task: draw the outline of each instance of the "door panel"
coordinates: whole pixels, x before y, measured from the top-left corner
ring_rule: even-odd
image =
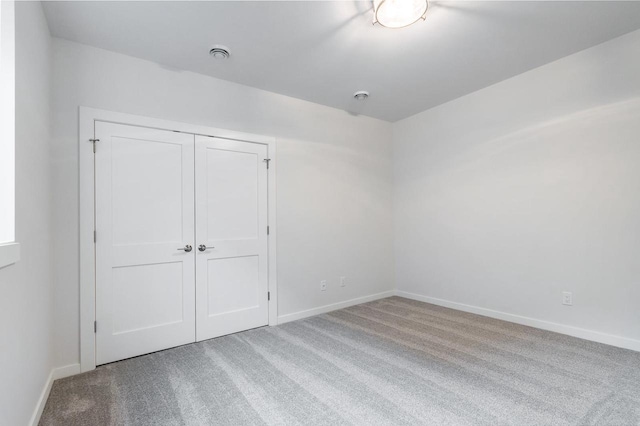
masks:
[[[194,251],[177,250],[188,244],[194,246],[194,135],[101,122],[96,122],[95,132],[98,142],[95,159],[96,211],[96,317],[97,321],[96,360],[98,365],[195,341],[195,266]]]
[[[267,294],[268,289],[267,194],[267,169],[263,160],[267,158],[267,147],[263,145],[216,138],[196,136],[196,244],[207,246],[205,250],[196,252],[196,285],[197,297],[196,306],[197,318],[196,337],[198,341],[261,326],[268,325],[268,313]]]
[[[112,277],[113,295],[113,335],[137,331],[154,327],[160,325],[174,324],[182,321],[184,317],[183,306],[183,286],[178,284],[183,283],[182,278],[183,274],[182,262],[174,262],[149,265],[122,266],[113,269]]]
[[[209,317],[236,311],[251,309],[259,307],[261,295],[260,293],[259,278],[260,271],[259,256],[246,256],[218,259],[211,259],[207,261],[208,306],[207,313]]]
[[[182,241],[182,224],[183,205],[182,158],[183,145],[179,144],[142,140],[120,137],[111,137],[111,161],[113,244],[118,245],[159,243],[166,241]]]
[[[219,149],[206,149],[207,190],[206,195],[208,205],[216,207],[208,211],[206,237],[210,239],[227,240],[254,240],[258,238],[258,228],[259,224],[257,219],[258,205],[258,172],[257,165],[263,160],[253,153],[227,151]]]

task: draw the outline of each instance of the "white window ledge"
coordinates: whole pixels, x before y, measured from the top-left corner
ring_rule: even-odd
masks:
[[[20,257],[20,247],[19,243],[8,243],[0,244],[0,268],[2,268],[15,263],[19,261]]]

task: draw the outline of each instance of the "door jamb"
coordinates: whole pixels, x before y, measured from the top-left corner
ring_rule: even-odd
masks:
[[[79,106],[79,146],[78,150],[79,162],[79,269],[80,291],[80,371],[85,372],[96,368],[96,345],[94,326],[96,315],[95,295],[96,273],[95,245],[94,241],[95,219],[95,169],[93,143],[96,121],[106,122],[180,132],[198,135],[216,137],[266,145],[269,160],[268,187],[268,224],[269,228],[268,247],[268,290],[271,296],[268,302],[270,326],[277,325],[277,303],[278,299],[276,261],[277,233],[276,214],[276,138],[204,126],[115,112]],[[100,150],[98,140],[96,149]]]

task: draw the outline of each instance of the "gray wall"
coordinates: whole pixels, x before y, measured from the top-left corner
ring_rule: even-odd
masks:
[[[491,311],[536,319],[537,325],[640,348],[640,147],[640,30],[541,67],[394,124],[394,203],[396,274],[398,290]],[[561,304],[561,292],[573,292],[574,306],[568,307]],[[568,329],[562,326],[586,329],[591,333]]]
[[[61,366],[79,361],[78,212],[78,109],[80,105],[127,113],[271,136],[277,139],[278,304],[280,316],[393,289],[391,125],[383,121],[351,115],[343,111],[193,73],[166,69],[154,63],[54,38],[52,122],[53,126],[54,260],[57,363]],[[348,287],[340,288],[338,282],[340,276],[348,276]],[[322,279],[328,280],[328,290],[320,293],[319,286]]]
[[[15,264],[0,269],[0,319],[2,340],[0,348],[0,425],[26,425],[30,420],[53,366],[52,335],[52,293],[50,212],[51,214],[49,97],[50,87],[51,40],[40,2],[16,2],[16,239],[21,245],[21,260]]]

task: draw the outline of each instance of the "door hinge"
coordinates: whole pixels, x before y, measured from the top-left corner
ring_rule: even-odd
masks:
[[[267,226],[267,235],[271,234],[270,233],[270,228],[271,227]]]
[[[93,235],[94,243],[96,243],[97,239],[97,234],[96,230],[94,230]]]
[[[270,301],[270,292],[268,292],[268,301]]]
[[[96,153],[96,142],[98,142],[101,140],[99,139],[89,139],[89,141],[93,143],[93,153]]]
[[[267,159],[269,158],[263,160],[266,164],[267,169],[269,169],[269,166],[271,159]]]
[[[97,333],[97,321],[94,321],[94,333]]]

